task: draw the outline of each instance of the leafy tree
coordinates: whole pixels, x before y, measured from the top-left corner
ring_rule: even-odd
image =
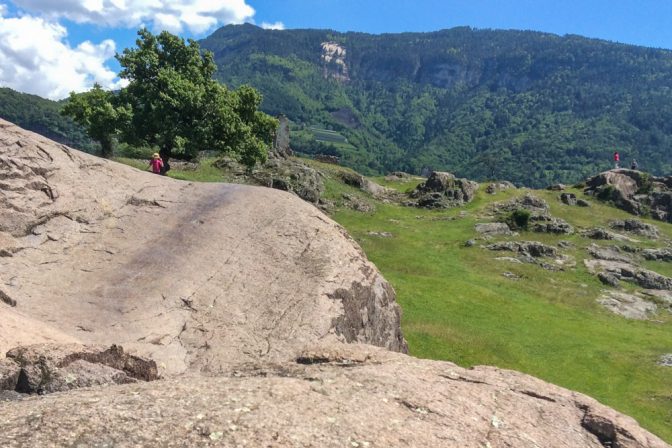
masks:
[[[128,114],[126,110],[113,106],[113,93],[103,90],[97,82],[90,91],[82,93],[71,92],[69,99],[61,111],[63,115],[72,117],[74,121],[83,126],[90,137],[100,143],[103,157],[108,158],[113,155],[113,137]]]
[[[193,158],[199,150],[208,149],[237,154],[243,163],[249,166],[265,159],[277,121],[257,110],[262,96],[251,87],[243,86],[236,91],[231,91],[212,78],[216,68],[211,52],[201,52],[198,43],[190,39],[187,44],[183,39],[166,32],[154,35],[145,29],[138,31],[137,48],[126,49],[117,58],[122,68],[119,77],[128,80],[128,86],[120,91],[119,100],[129,108],[132,117],[122,136],[123,140],[130,143],[154,145],[159,146],[161,155],[165,162],[175,151],[184,158]]]

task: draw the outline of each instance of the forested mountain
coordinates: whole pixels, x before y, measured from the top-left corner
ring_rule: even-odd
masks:
[[[58,142],[89,152],[94,152],[98,149],[96,144],[88,137],[83,129],[69,118],[60,115],[61,103],[42,98],[34,95],[20,93],[8,88],[0,88],[0,117],[16,124],[25,129],[38,133]]]
[[[233,87],[247,82],[264,93],[263,110],[273,114],[285,113],[298,127],[292,146],[304,153],[328,153],[339,155],[343,163],[366,173],[402,170],[418,173],[425,166],[477,179],[500,178],[531,186],[542,186],[556,181],[571,182],[611,166],[611,154],[618,149],[627,165],[635,157],[641,167],[654,173],[672,172],[672,51],[619,44],[570,35],[564,36],[527,31],[476,30],[464,27],[435,32],[373,35],[322,30],[266,30],[250,25],[222,27],[200,44],[215,54],[219,80]],[[307,130],[311,127],[333,129],[347,138],[347,145],[316,142]]]

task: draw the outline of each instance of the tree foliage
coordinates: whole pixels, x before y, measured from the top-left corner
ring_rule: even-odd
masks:
[[[115,94],[102,90],[97,84],[91,91],[80,94],[72,93],[62,112],[84,126],[90,136],[101,143],[104,155],[111,155],[112,138],[115,134],[121,142],[158,147],[164,161],[174,155],[189,159],[194,158],[200,150],[213,150],[237,155],[244,164],[250,166],[265,160],[278,121],[258,110],[262,98],[259,92],[245,84],[232,91],[212,78],[216,69],[211,52],[201,52],[198,42],[188,41],[164,31],[156,36],[143,28],[138,32],[137,47],[126,49],[116,56],[122,68],[119,75],[128,85]]]
[[[128,110],[122,107],[115,107],[112,93],[103,89],[97,82],[90,91],[79,94],[72,92],[67,102],[62,110],[62,114],[69,116],[76,122],[83,126],[90,137],[100,143],[102,156],[109,159],[113,154],[113,137],[118,129],[122,128],[128,116]]]

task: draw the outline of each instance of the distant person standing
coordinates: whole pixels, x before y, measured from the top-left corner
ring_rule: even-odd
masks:
[[[149,163],[151,171],[156,174],[163,174],[163,170],[164,166],[163,162],[158,153],[154,153],[152,158]]]
[[[615,168],[615,169],[619,169],[620,157],[620,156],[618,151],[615,151],[613,157]]]
[[[633,170],[637,170],[638,168],[638,164],[636,160],[637,159],[633,159],[631,165],[631,169]]]

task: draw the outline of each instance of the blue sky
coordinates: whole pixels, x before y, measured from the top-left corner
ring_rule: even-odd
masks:
[[[71,91],[87,90],[96,81],[109,88],[117,88],[122,84],[116,76],[118,67],[114,60],[114,53],[133,45],[138,27],[145,26],[156,32],[165,29],[185,37],[202,38],[224,24],[250,22],[268,28],[328,28],[340,31],[357,31],[373,33],[416,31],[431,31],[458,26],[503,29],[524,29],[563,34],[574,34],[631,44],[672,49],[672,0],[563,0],[238,0],[0,0],[0,85],[54,99],[63,98]]]

